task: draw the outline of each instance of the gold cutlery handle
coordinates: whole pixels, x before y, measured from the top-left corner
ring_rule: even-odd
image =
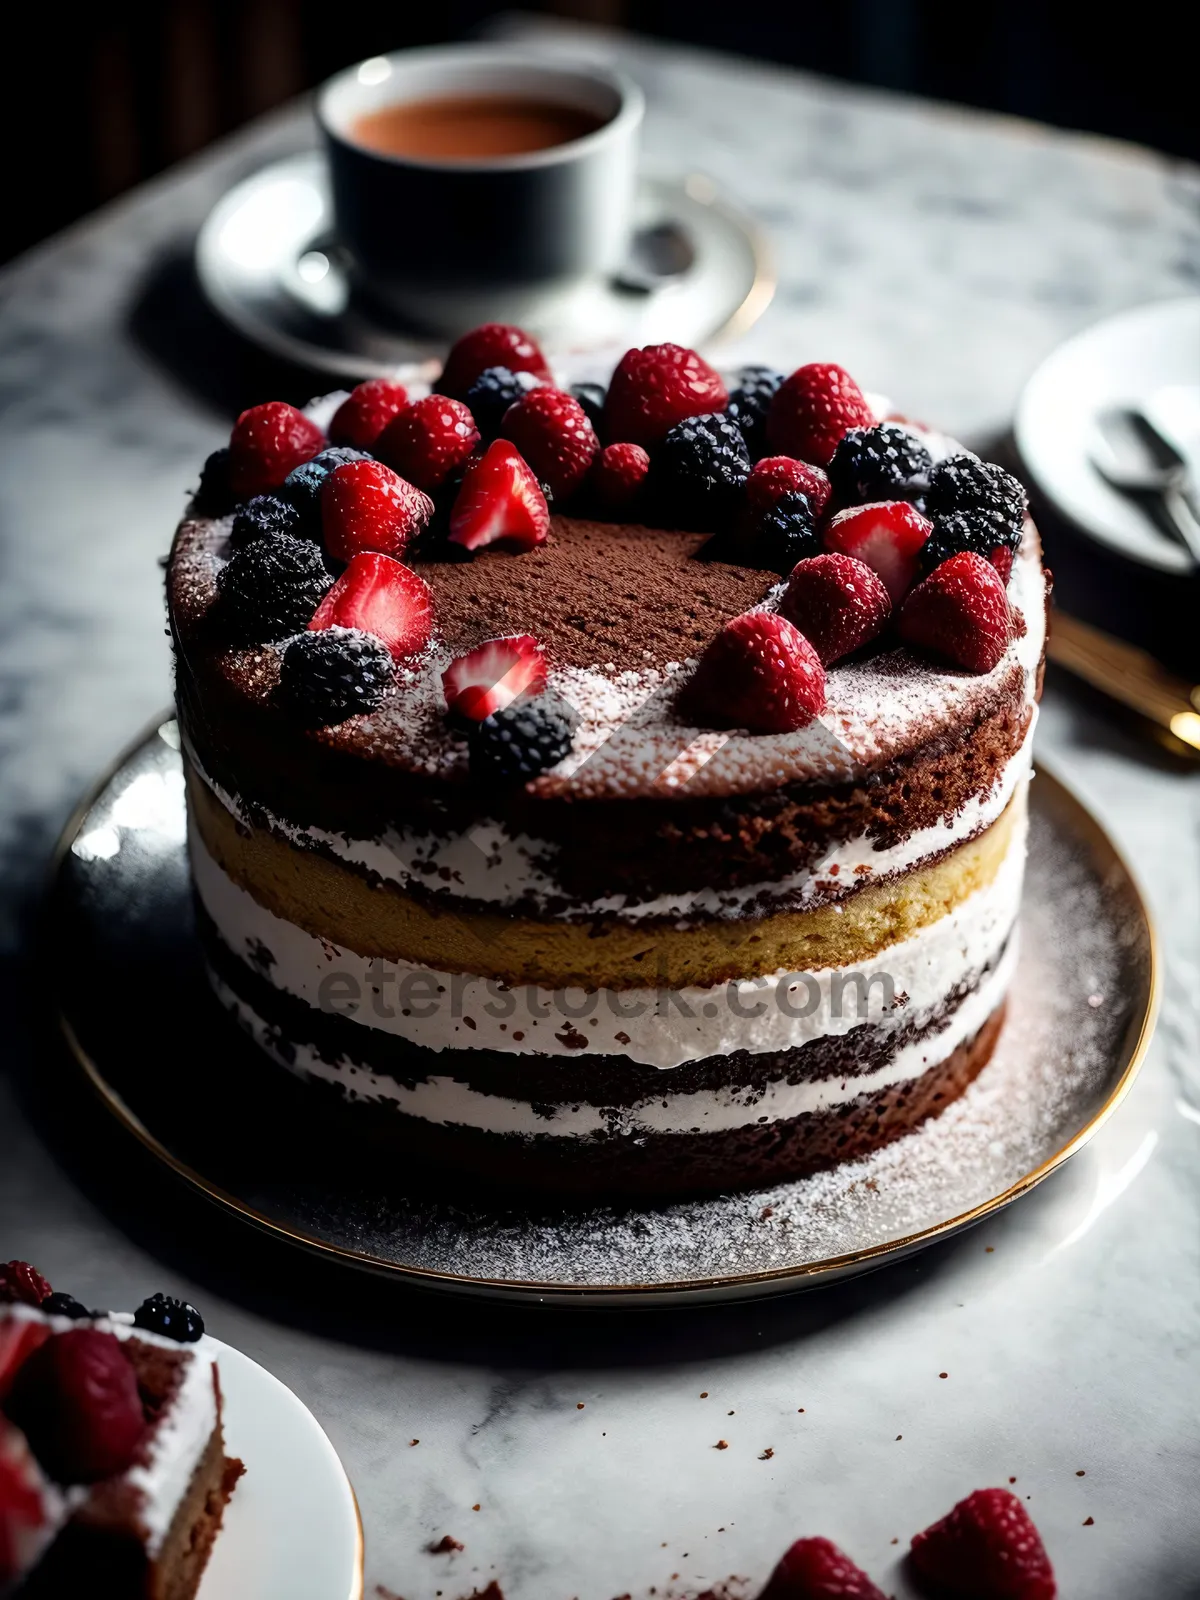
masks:
[[[1174,675],[1147,653],[1064,612],[1053,611],[1047,652],[1050,660],[1121,703],[1141,714],[1191,747],[1200,752],[1200,691]]]

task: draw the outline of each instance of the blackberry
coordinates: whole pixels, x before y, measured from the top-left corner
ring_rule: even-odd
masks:
[[[300,534],[301,518],[295,505],[275,494],[264,494],[253,497],[235,512],[230,537],[230,550],[238,550],[258,539],[283,534]]]
[[[143,1301],[134,1314],[134,1326],[170,1338],[181,1343],[197,1342],[204,1333],[204,1322],[199,1312],[188,1303],[176,1298],[158,1293]]]
[[[473,726],[468,736],[472,775],[476,777],[511,782],[531,779],[558,763],[570,752],[577,718],[569,706],[554,696],[545,694],[531,700],[519,701],[495,713]]]
[[[823,547],[815,526],[815,518],[810,500],[802,491],[792,490],[785,493],[766,511],[755,516],[747,538],[740,542],[737,555],[731,558],[786,575],[802,559],[822,553]]]
[[[996,548],[1005,548],[1015,555],[1021,536],[1021,528],[995,523],[989,514],[972,511],[958,511],[938,517],[929,536],[917,554],[921,574],[926,575],[953,555],[970,550],[991,562]]]
[[[274,538],[255,540],[234,553],[218,577],[218,590],[224,622],[231,635],[241,643],[261,643],[284,638],[306,626],[329,588],[331,579],[319,549],[310,541],[282,533]]]
[[[582,407],[598,437],[602,436],[602,426],[604,409],[607,392],[602,384],[591,382],[585,382],[571,385],[568,391]]]
[[[320,537],[320,497],[325,480],[337,467],[352,461],[368,459],[366,453],[347,446],[330,446],[292,470],[279,491],[280,495],[294,506],[299,514],[303,531],[313,537]]]
[[[783,382],[784,374],[765,366],[749,366],[739,371],[737,384],[730,394],[726,414],[737,423],[753,456],[757,458],[764,453],[766,445],[765,431],[766,417],[772,399]]]
[[[926,505],[927,514],[936,522],[952,513],[961,512],[984,518],[1000,529],[1007,529],[1019,539],[1026,508],[1025,491],[1019,480],[997,465],[965,453],[951,456],[937,463],[930,474]]]
[[[193,510],[198,515],[213,517],[225,516],[237,502],[232,490],[230,471],[230,450],[225,446],[208,455],[201,472],[200,481],[193,500]]]
[[[663,521],[697,531],[711,531],[728,522],[740,498],[750,470],[750,455],[739,426],[720,412],[689,417],[671,428],[653,457],[650,476],[651,489]]]
[[[474,381],[464,400],[485,442],[490,442],[498,436],[504,413],[533,388],[541,386],[541,380],[529,372],[514,372],[502,366],[486,368]]]
[[[392,657],[383,642],[372,634],[358,629],[337,626],[300,633],[288,644],[281,661],[279,692],[283,704],[300,720],[315,727],[338,724],[354,714],[370,712],[380,704],[392,674]]]
[[[41,1301],[40,1309],[50,1315],[64,1316],[75,1320],[90,1319],[93,1313],[77,1299],[68,1293],[59,1291],[49,1295]]]
[[[851,428],[838,444],[827,470],[837,501],[844,506],[901,499],[918,500],[927,493],[932,462],[930,452],[917,436],[898,424],[885,422],[870,428]]]

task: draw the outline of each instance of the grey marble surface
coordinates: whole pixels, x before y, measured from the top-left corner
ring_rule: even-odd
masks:
[[[310,1405],[342,1453],[363,1502],[370,1593],[457,1597],[497,1575],[509,1600],[691,1594],[732,1575],[759,1582],[791,1537],[820,1531],[844,1543],[892,1593],[911,1593],[896,1563],[908,1537],[972,1487],[1016,1478],[1054,1553],[1066,1597],[1199,1596],[1196,1518],[1200,1325],[1200,1078],[1195,997],[1200,948],[1200,775],[1176,766],[1051,675],[1039,737],[1040,753],[1084,795],[1136,863],[1161,922],[1168,994],[1159,1036],[1131,1099],[1092,1147],[1033,1197],[959,1241],[854,1285],[772,1304],[667,1315],[511,1312],[403,1294],[279,1249],[182,1194],[60,1082],[45,1046],[28,946],[35,890],[54,836],[83,784],[170,695],[158,565],[186,488],[238,405],[314,387],[226,337],[197,302],[185,261],[194,228],[230,180],[310,138],[304,109],[268,120],[19,261],[0,280],[0,849],[4,1034],[0,1088],[0,1256],[25,1255],[89,1302],[129,1303],[158,1287],[202,1304],[213,1331],[270,1367]],[[1064,336],[1105,313],[1200,283],[1200,180],[1146,152],[875,94],[747,64],[632,43],[616,51],[648,90],[647,152],[658,167],[707,170],[765,222],[777,242],[781,291],[745,348],[785,364],[826,357],[969,439],[1003,431],[1026,374]],[[462,1555],[433,1558],[421,1548],[447,1530],[467,1544]],[[153,1004],[130,974],[131,1003]]]

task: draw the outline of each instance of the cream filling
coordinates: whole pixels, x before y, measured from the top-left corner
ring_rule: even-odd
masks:
[[[1006,855],[995,877],[948,914],[858,967],[786,972],[709,987],[610,989],[511,987],[493,979],[362,957],[275,916],[221,870],[192,826],[190,846],[196,892],[231,952],[261,971],[268,982],[308,1005],[428,1049],[482,1049],[572,1057],[584,1052],[618,1056],[663,1069],[740,1049],[759,1054],[797,1048],[817,1038],[843,1034],[863,1022],[877,1025],[934,1009],[951,991],[994,963],[1017,917],[1022,883],[1026,825],[1023,808]]]

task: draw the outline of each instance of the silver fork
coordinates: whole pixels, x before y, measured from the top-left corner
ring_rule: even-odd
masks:
[[[1133,406],[1110,407],[1096,414],[1091,456],[1092,463],[1109,484],[1140,504],[1154,523],[1188,551],[1194,563],[1200,566],[1200,523],[1190,497],[1189,465],[1174,444],[1164,436],[1143,411]]]

